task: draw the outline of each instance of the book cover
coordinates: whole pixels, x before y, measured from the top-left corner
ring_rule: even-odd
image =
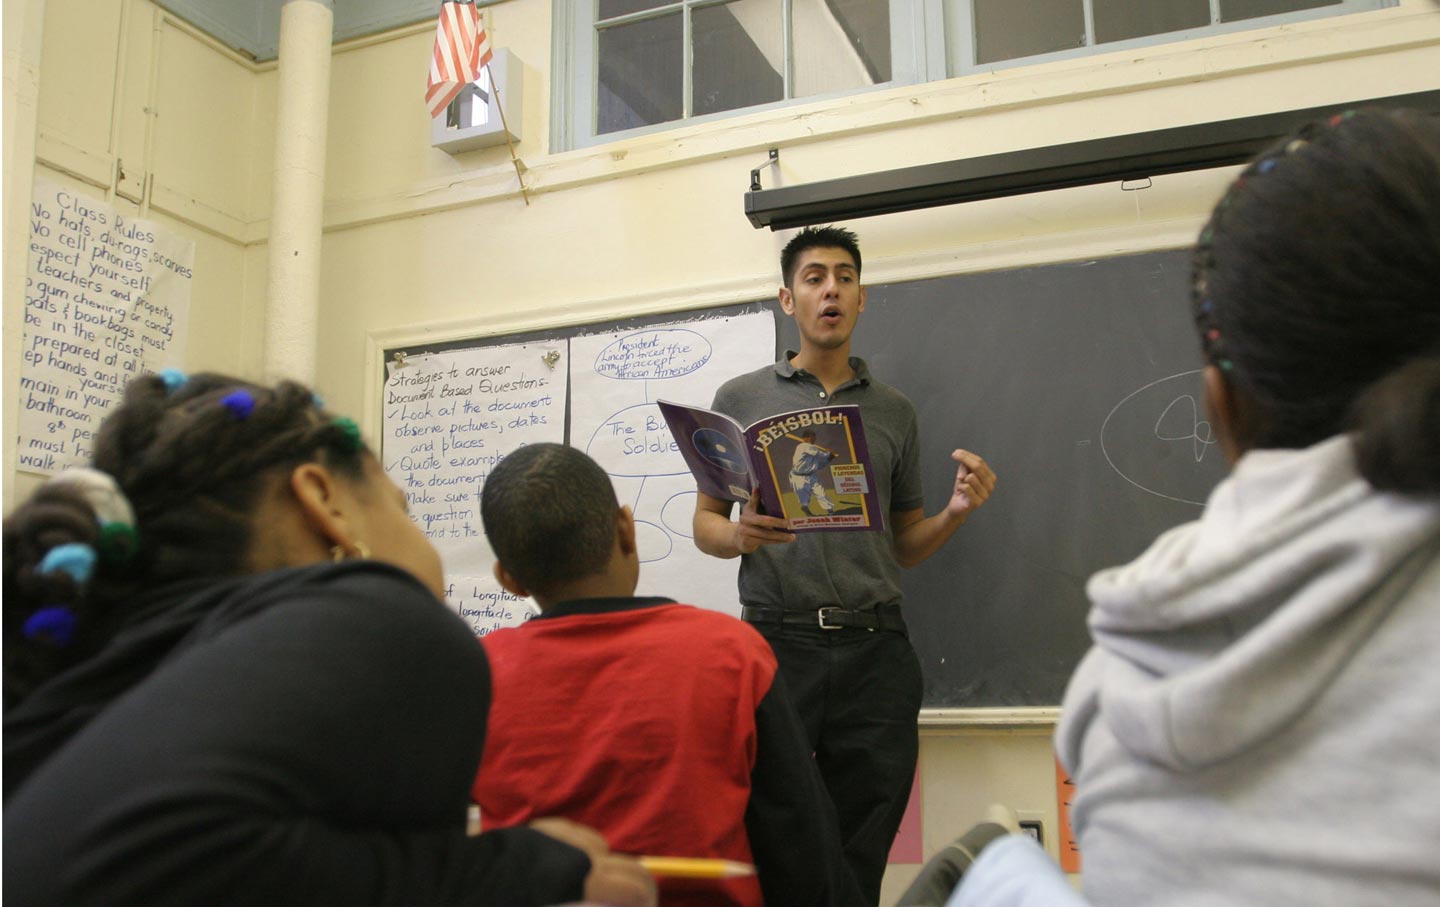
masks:
[[[831,405],[783,413],[743,426],[728,416],[704,408],[662,400],[656,401],[700,490],[713,497],[741,502],[748,501],[752,489],[758,491],[760,512],[790,519],[793,531],[850,530],[881,530],[883,519],[859,408],[853,405]]]

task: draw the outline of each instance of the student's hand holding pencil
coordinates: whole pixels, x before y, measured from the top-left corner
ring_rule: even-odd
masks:
[[[529,827],[586,852],[591,861],[591,869],[584,882],[584,902],[614,907],[656,907],[658,900],[657,887],[653,876],[637,858],[611,853],[605,839],[594,829],[566,819],[551,817],[531,821]]]
[[[610,905],[614,907],[656,907],[658,900],[657,886],[652,875],[645,870],[639,861],[631,857],[609,854],[601,857],[592,857],[592,868],[585,881],[584,896],[587,903]]]

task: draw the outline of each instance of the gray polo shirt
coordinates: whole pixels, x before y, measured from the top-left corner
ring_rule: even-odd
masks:
[[[863,360],[853,356],[849,361],[857,376],[827,396],[819,380],[807,372],[793,368],[788,360],[796,354],[789,350],[777,363],[727,381],[717,392],[712,407],[746,425],[769,415],[826,404],[856,404],[860,407],[886,527],[884,531],[800,532],[793,543],[768,545],[742,557],[739,578],[739,597],[745,605],[813,611],[828,605],[863,610],[900,601],[899,567],[893,553],[889,513],[923,507],[916,417],[913,405],[902,393],[872,378]]]

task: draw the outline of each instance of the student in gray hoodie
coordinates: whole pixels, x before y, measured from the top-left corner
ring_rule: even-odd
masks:
[[[1193,305],[1207,361],[1204,378],[1210,422],[1233,468],[1197,521],[1166,533],[1134,563],[1097,574],[1090,582],[1092,648],[1069,685],[1056,745],[1078,788],[1073,814],[1083,859],[1085,894],[1097,904],[1440,904],[1440,502],[1440,116],[1362,111],[1312,125],[1260,156],[1229,189],[1201,234],[1194,260]]]
[[[1079,666],[1065,697],[1056,749],[1078,787],[1072,813],[1083,860],[1083,893],[1093,905],[1273,905],[1440,904],[1440,458],[1440,116],[1363,110],[1313,124],[1266,151],[1232,184],[1199,237],[1194,264],[1193,307],[1206,358],[1204,379],[1210,423],[1234,470],[1212,493],[1200,520],[1165,533],[1136,562],[1096,574],[1088,585],[1094,646]],[[1057,872],[1033,861],[1039,850],[1013,836],[985,849],[951,904],[1053,904]]]

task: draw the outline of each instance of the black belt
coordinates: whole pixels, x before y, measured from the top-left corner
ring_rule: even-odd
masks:
[[[872,610],[853,610],[836,607],[823,607],[815,611],[746,606],[742,607],[741,616],[743,620],[753,623],[776,623],[790,625],[804,625],[829,630],[853,628],[907,632],[899,604],[881,605]]]

